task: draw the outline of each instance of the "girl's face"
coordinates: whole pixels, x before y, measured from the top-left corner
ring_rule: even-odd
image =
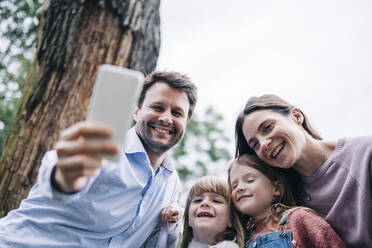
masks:
[[[243,134],[250,148],[254,150],[257,156],[271,166],[283,168],[290,168],[299,160],[306,142],[305,137],[305,132],[301,125],[303,121],[303,116],[298,109],[293,109],[291,113],[287,116],[271,110],[261,110],[255,111],[245,116],[242,127]]]
[[[249,215],[254,217],[256,221],[266,218],[270,207],[273,201],[275,196],[280,196],[281,193],[279,189],[271,182],[269,178],[259,171],[251,167],[244,165],[234,164],[230,171],[230,179],[232,191],[232,200],[234,205],[238,211],[244,214]]]
[[[205,237],[208,237],[214,240],[214,237],[226,229],[230,222],[230,209],[229,205],[223,196],[215,193],[205,192],[200,195],[192,198],[189,210],[189,224],[193,231],[193,238],[197,241],[205,243]]]

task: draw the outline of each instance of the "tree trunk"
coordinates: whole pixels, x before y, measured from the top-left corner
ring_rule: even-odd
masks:
[[[26,80],[19,109],[11,130],[0,161],[0,217],[5,215],[12,209],[17,208],[21,200],[26,197],[31,187],[35,182],[42,156],[47,150],[51,149],[58,137],[61,130],[85,118],[97,71],[99,64],[112,64],[140,70],[148,74],[155,68],[160,46],[160,26],[159,10],[160,0],[53,0],[45,2],[40,13],[43,18],[40,20],[38,42],[35,60]]]

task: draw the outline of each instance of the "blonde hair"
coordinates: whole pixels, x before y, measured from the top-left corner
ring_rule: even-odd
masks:
[[[193,238],[193,231],[189,224],[189,211],[192,200],[195,196],[198,196],[206,192],[214,193],[224,197],[224,198],[230,207],[230,213],[231,227],[229,226],[222,232],[216,235],[215,239],[216,243],[221,241],[226,240],[236,241],[240,247],[244,247],[244,238],[241,231],[237,231],[238,225],[241,227],[237,213],[232,207],[231,200],[231,191],[229,185],[223,180],[213,176],[205,176],[196,181],[190,190],[186,202],[186,207],[184,213],[184,224],[182,240],[181,244],[181,248],[187,248],[189,244]]]
[[[270,208],[270,212],[265,221],[274,224],[278,223],[283,216],[286,211],[296,206],[295,200],[292,193],[290,185],[283,171],[284,169],[269,166],[269,165],[262,161],[256,156],[252,154],[244,154],[233,160],[229,167],[228,172],[228,184],[231,186],[230,174],[232,167],[237,165],[250,167],[255,169],[259,171],[267,177],[274,185],[275,182],[280,190],[280,195],[274,198],[274,200]],[[238,215],[240,223],[247,231],[254,227],[254,217],[240,213]]]

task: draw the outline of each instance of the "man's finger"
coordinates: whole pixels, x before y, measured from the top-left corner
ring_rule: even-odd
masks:
[[[56,143],[54,147],[56,151],[59,159],[66,156],[71,156],[77,154],[89,154],[93,155],[100,154],[114,155],[118,153],[120,149],[117,143],[107,140],[91,140],[77,141],[60,141]]]
[[[62,131],[61,134],[60,139],[63,140],[74,140],[82,136],[85,137],[107,138],[111,137],[113,132],[111,128],[105,124],[88,122],[84,121],[86,122],[80,122]]]

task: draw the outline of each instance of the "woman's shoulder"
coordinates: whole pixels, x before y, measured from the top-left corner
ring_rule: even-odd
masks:
[[[209,247],[211,248],[239,248],[238,244],[232,241],[223,241],[218,243],[215,245]]]
[[[372,149],[372,136],[359,136],[357,137],[347,137],[339,139],[337,143],[337,146],[348,147],[354,148],[357,147],[371,147]]]

